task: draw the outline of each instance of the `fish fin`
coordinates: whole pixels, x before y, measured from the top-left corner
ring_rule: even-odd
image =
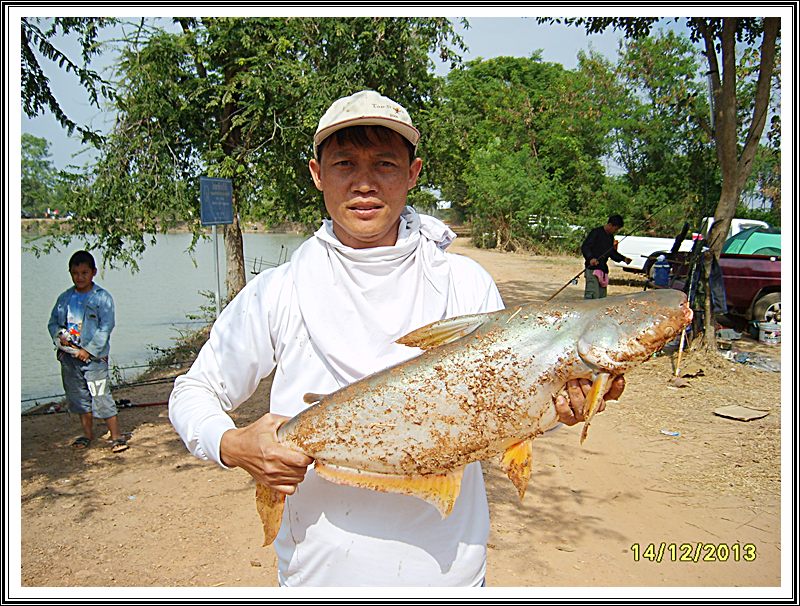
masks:
[[[405,335],[395,342],[411,347],[416,347],[426,350],[453,342],[472,333],[486,321],[486,314],[471,314],[438,321],[428,324]]]
[[[590,423],[593,417],[596,413],[608,388],[608,384],[611,376],[610,373],[600,372],[596,377],[586,398],[586,406],[588,406],[584,415],[585,419],[581,434],[580,442],[582,445],[587,436]]]
[[[313,404],[318,402],[328,394],[306,393],[303,397],[303,401],[307,404]]]
[[[438,509],[443,519],[450,514],[460,491],[463,467],[445,474],[431,474],[412,476],[385,474],[352,469],[333,465],[326,465],[316,460],[315,471],[319,476],[334,483],[341,484],[385,492],[404,494],[417,497],[428,502]]]
[[[504,452],[501,461],[501,466],[517,489],[521,500],[523,498],[531,475],[532,467],[532,439],[527,439],[512,445]]]
[[[256,487],[256,507],[261,520],[264,533],[264,541],[263,546],[267,546],[273,542],[279,530],[283,513],[285,494],[262,484],[257,482]]]

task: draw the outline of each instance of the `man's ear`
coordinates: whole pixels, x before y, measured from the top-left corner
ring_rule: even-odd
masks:
[[[321,167],[319,163],[316,159],[313,158],[309,160],[309,169],[313,180],[316,187],[319,191],[323,191],[321,179]]]
[[[421,158],[416,158],[411,164],[409,170],[409,175],[408,190],[412,189],[416,184],[422,167],[422,162]]]

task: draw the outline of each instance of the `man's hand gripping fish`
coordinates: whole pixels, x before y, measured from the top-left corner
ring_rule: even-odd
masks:
[[[277,432],[279,442],[313,457],[316,473],[329,481],[381,491],[415,495],[437,507],[444,518],[450,513],[460,490],[461,475],[465,464],[502,453],[501,464],[523,498],[531,472],[532,440],[558,422],[554,399],[568,380],[586,378],[594,381],[587,398],[581,444],[613,376],[623,375],[674,339],[691,321],[692,313],[682,292],[666,289],[544,307],[536,304],[499,312],[461,316],[431,323],[399,339],[398,343],[423,349],[421,355],[362,379],[326,396],[307,394],[305,400],[314,404],[282,425]],[[274,541],[282,516],[284,494],[258,483],[256,498],[265,533],[265,545]]]

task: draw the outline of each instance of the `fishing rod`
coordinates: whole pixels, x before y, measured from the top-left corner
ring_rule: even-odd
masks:
[[[25,417],[32,416],[44,416],[52,414],[69,413],[69,409],[67,406],[55,405],[51,405],[45,411],[44,407],[48,404],[43,404],[42,406],[22,412],[21,416]],[[169,405],[169,400],[138,403],[134,403],[126,399],[116,401],[117,409],[134,408],[139,408]]]
[[[599,256],[603,257],[613,250],[618,243],[621,242],[646,223],[650,219],[644,219],[639,223],[628,233],[623,236],[614,244]],[[584,272],[586,268],[583,268],[544,302],[549,302],[565,289],[568,285],[576,281]],[[680,240],[683,240],[688,232],[689,225],[687,221],[680,235]],[[654,212],[651,216],[651,218],[662,210],[668,205],[665,203]],[[672,253],[676,252],[674,245]]]
[[[171,361],[159,361],[155,360],[151,361],[146,364],[139,364],[124,366],[119,366],[113,365],[109,367],[112,374],[119,371],[142,368],[172,367],[185,365],[193,362],[194,358]],[[165,377],[148,379],[143,379],[138,381],[124,382],[117,384],[113,384],[112,387],[117,389],[145,385],[163,383],[175,379],[179,375]],[[62,397],[66,394],[61,393],[48,396],[35,396],[22,399],[22,403],[33,401]]]
[[[179,375],[177,375],[131,382],[125,382],[112,385],[112,389],[123,389],[140,386],[149,385],[154,385],[168,383],[175,380]],[[49,401],[41,405],[42,406],[47,404],[51,400],[55,398],[61,398],[66,397],[64,393],[47,396],[37,396],[26,398],[21,400],[22,403],[45,400]]]

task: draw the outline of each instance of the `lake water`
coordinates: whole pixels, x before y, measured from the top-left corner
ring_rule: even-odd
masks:
[[[98,266],[95,282],[111,292],[115,303],[116,325],[112,333],[110,363],[128,383],[145,369],[148,360],[158,354],[153,348],[169,348],[181,333],[201,327],[203,321],[189,318],[202,314],[201,307],[215,308],[213,294],[217,288],[213,240],[200,240],[191,256],[186,251],[191,242],[191,234],[157,235],[157,243],[146,250],[139,262],[139,272],[133,273],[128,269],[103,269],[101,252],[92,251]],[[58,295],[72,285],[67,266],[69,258],[80,244],[61,252],[38,257],[26,250],[23,242],[21,261],[20,385],[23,412],[43,402],[58,401],[63,397],[59,365],[47,328],[50,313]],[[244,233],[245,266],[248,280],[261,270],[285,261],[306,237],[297,235]],[[225,296],[225,266],[222,233],[218,237],[221,297]]]

